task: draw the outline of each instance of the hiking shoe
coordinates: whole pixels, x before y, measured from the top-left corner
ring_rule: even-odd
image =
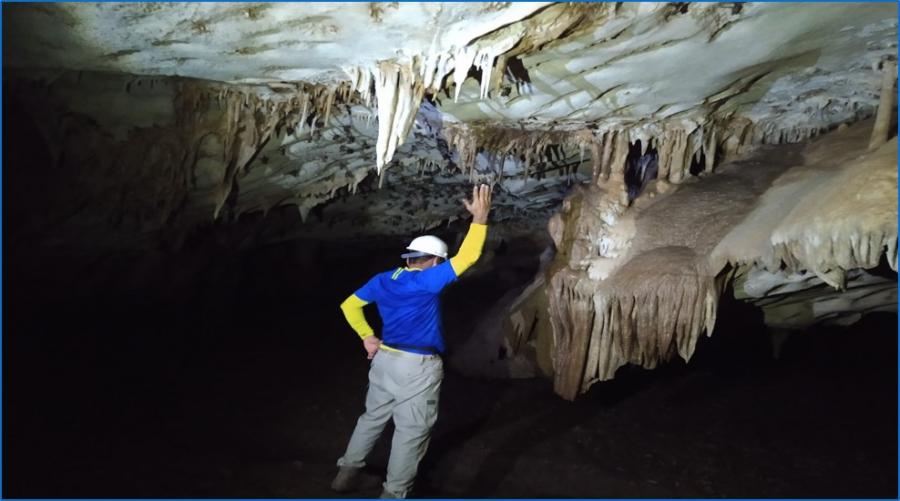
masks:
[[[402,497],[386,489],[383,489],[381,494],[378,499],[402,499]]]
[[[375,475],[368,474],[363,471],[363,468],[359,468],[340,466],[337,474],[331,484],[331,489],[341,493],[374,488],[381,485],[381,478]]]

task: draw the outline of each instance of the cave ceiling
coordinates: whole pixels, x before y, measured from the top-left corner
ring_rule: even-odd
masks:
[[[896,4],[682,3],[389,3],[44,3],[4,5],[4,64],[9,75],[40,80],[114,142],[135,140],[134,129],[183,127],[190,108],[219,118],[195,120],[178,134],[191,136],[196,159],[181,197],[165,209],[193,221],[294,205],[308,225],[326,234],[407,234],[450,222],[464,215],[458,202],[474,179],[497,183],[497,220],[541,226],[573,184],[594,177],[624,141],[688,157],[703,151],[710,165],[748,143],[794,143],[873,114],[878,102],[882,59],[896,54],[897,8]]]

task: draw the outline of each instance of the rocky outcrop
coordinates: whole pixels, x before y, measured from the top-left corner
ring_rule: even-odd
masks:
[[[550,228],[558,254],[540,279],[546,285],[540,292],[548,297],[547,314],[542,315],[540,301],[526,307],[537,292],[528,290],[509,311],[508,345],[522,346],[522,340],[537,339],[548,322],[554,340],[549,348],[556,390],[562,397],[572,399],[596,382],[613,378],[617,369],[628,363],[650,368],[677,355],[689,361],[700,335],[714,333],[718,300],[728,284],[738,297],[761,305],[771,326],[796,328],[823,321],[852,322],[868,311],[896,311],[897,281],[867,274],[860,270],[876,268],[882,259],[896,272],[897,247],[896,138],[872,152],[867,151],[871,120],[849,129],[838,131],[806,146],[758,147],[753,154],[718,167],[715,174],[700,174],[677,185],[655,180],[631,208],[624,206],[621,193],[594,184],[579,190],[565,201],[559,215],[552,218]],[[520,322],[521,318],[540,318],[544,326]]]

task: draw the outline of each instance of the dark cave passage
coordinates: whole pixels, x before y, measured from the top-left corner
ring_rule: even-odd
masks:
[[[225,236],[212,234],[175,253],[155,252],[85,258],[19,254],[6,265],[4,345],[4,497],[333,497],[328,484],[363,403],[368,365],[358,341],[342,319],[337,304],[371,274],[393,266],[404,241],[334,242],[292,240],[238,251]],[[418,480],[416,495],[427,497],[692,497],[896,496],[897,464],[896,315],[874,314],[848,329],[816,328],[790,338],[776,361],[756,309],[724,298],[715,335],[701,341],[690,365],[676,360],[652,372],[625,366],[614,381],[598,384],[573,404],[557,398],[546,380],[478,380],[447,372],[438,423]],[[509,289],[525,284],[535,273],[540,247],[511,240],[491,249],[494,258],[446,292],[444,316],[450,348],[465,340],[474,320]],[[370,458],[369,470],[383,475],[390,441],[384,436]],[[442,236],[452,243],[457,227]]]
[[[659,157],[657,150],[653,147],[649,147],[642,153],[641,139],[636,142],[630,145],[628,156],[626,160],[625,180],[628,192],[628,198],[630,202],[637,198],[644,190],[649,182],[657,178]]]
[[[381,486],[337,497],[336,466],[367,402],[371,431],[393,415],[400,431],[383,494],[404,497],[424,440],[431,440],[410,493],[421,498],[896,498],[898,494],[897,144],[897,6],[843,4],[588,2],[205,3],[193,5],[94,2],[4,4],[3,153],[3,487],[0,496],[20,498],[378,498]],[[368,473],[384,477],[392,448],[391,423],[366,460]],[[359,432],[342,461],[342,478],[355,471],[371,442]]]
[[[698,175],[704,171],[706,163],[706,154],[701,150],[698,154],[693,156],[691,160],[691,164],[689,168],[689,173],[694,176]]]

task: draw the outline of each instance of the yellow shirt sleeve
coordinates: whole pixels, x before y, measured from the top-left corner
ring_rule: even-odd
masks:
[[[348,323],[354,331],[358,334],[360,338],[364,339],[374,334],[373,330],[366,320],[363,311],[363,307],[368,303],[352,293],[340,306],[341,309]]]
[[[480,256],[486,239],[487,225],[472,223],[464,240],[458,252],[450,261],[452,267],[457,276],[459,276],[476,262]]]

